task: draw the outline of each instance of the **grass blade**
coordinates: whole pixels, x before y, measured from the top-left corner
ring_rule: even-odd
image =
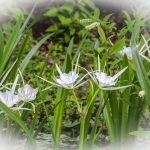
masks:
[[[35,53],[46,40],[52,35],[54,34],[51,34],[49,35],[44,38],[34,46],[31,50],[26,56],[21,64],[19,68],[20,68],[20,69],[22,73],[25,69],[30,60]]]
[[[10,119],[15,121],[25,132],[27,135],[29,139],[32,143],[35,143],[33,138],[32,133],[27,127],[24,122],[20,119],[18,115],[17,115],[9,109],[6,105],[1,102],[0,103],[0,109],[7,114]]]

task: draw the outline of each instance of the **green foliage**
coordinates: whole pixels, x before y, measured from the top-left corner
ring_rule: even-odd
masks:
[[[110,54],[114,54],[118,52],[122,49],[123,49],[123,48],[125,44],[125,38],[119,40],[111,47],[110,52]]]
[[[0,57],[1,55],[0,64],[0,76],[1,84],[10,84],[15,78],[18,73],[18,68],[20,67],[22,73],[27,66],[32,57],[42,44],[47,40],[49,36],[46,37],[36,44],[27,55],[25,58],[23,58],[25,54],[24,53],[24,52],[28,46],[28,39],[26,38],[22,38],[25,36],[29,38],[28,33],[28,31],[26,35],[25,29],[30,19],[32,14],[35,7],[36,6],[34,6],[30,13],[26,19],[27,20],[23,20],[22,16],[16,18],[14,26],[12,26],[10,34],[9,32],[5,38],[5,33],[6,33],[4,29],[0,29],[0,36],[1,46]],[[30,142],[34,143],[33,131],[32,131],[27,127],[25,122],[23,121],[21,115],[20,117],[20,112],[18,113],[13,112],[13,111],[2,103],[0,103],[0,108],[3,114],[4,112],[11,121],[15,121],[20,127],[19,131],[18,129],[18,134],[21,129],[27,134],[29,141],[32,141]],[[15,61],[13,64],[14,58],[14,54],[15,56]],[[30,30],[28,27],[26,30]],[[18,49],[20,48],[20,50],[18,53]]]
[[[109,13],[105,14],[90,0],[83,0],[85,1],[68,2],[61,4],[54,4],[43,14],[52,22],[45,31],[52,34],[45,36],[38,42],[32,38],[32,25],[37,21],[36,17],[30,25],[31,18],[34,8],[25,20],[24,14],[17,9],[14,17],[15,21],[10,23],[4,23],[0,29],[0,78],[1,84],[12,83],[16,76],[18,68],[24,73],[25,81],[30,83],[39,88],[39,93],[37,99],[34,103],[35,108],[35,112],[21,110],[17,112],[13,112],[2,103],[0,103],[0,108],[6,115],[10,119],[10,123],[15,122],[20,128],[17,133],[21,132],[21,128],[25,132],[30,141],[34,143],[34,138],[43,130],[52,134],[54,148],[59,148],[61,141],[60,137],[64,129],[71,129],[77,132],[77,127],[80,126],[79,131],[75,137],[79,136],[79,150],[91,150],[99,139],[103,128],[101,129],[102,124],[106,125],[109,135],[110,141],[114,144],[124,144],[129,138],[133,139],[131,135],[141,134],[132,131],[138,130],[143,113],[146,107],[149,103],[150,79],[149,63],[139,55],[139,49],[143,46],[145,41],[140,37],[141,32],[147,40],[150,36],[143,31],[144,27],[147,20],[143,14],[134,13],[132,16],[124,11],[125,19],[121,27],[117,27],[117,24],[111,20],[112,14]],[[46,79],[51,82],[54,76],[56,70],[54,64],[57,62],[64,73],[68,73],[73,67],[79,55],[81,53],[80,65],[78,65],[81,75],[85,74],[84,84],[80,88],[70,90],[59,87],[55,88],[47,83],[40,80],[35,75],[39,76]],[[96,71],[99,66],[97,63],[97,56],[99,55],[101,59],[100,70],[112,76],[128,65],[128,69],[117,79],[116,87],[101,87],[96,84],[91,77],[91,72]],[[124,46],[131,47],[133,59],[129,60],[126,55],[119,55]],[[142,89],[146,93],[142,98],[138,95]],[[5,119],[0,113],[0,118],[2,118],[2,123]],[[29,108],[33,107],[29,104],[25,104]],[[18,11],[21,15],[17,15]],[[144,55],[147,56],[147,51]],[[44,50],[41,49],[45,46]],[[136,45],[138,43],[138,49]],[[95,24],[91,27],[94,22]]]

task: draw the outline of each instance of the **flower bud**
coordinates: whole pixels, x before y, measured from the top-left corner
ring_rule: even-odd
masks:
[[[145,91],[141,90],[143,91],[140,91],[138,95],[139,95],[139,97],[143,98],[145,95]]]

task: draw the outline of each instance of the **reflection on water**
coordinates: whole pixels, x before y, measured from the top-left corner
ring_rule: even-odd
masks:
[[[51,146],[52,148],[52,136],[51,134],[43,133],[39,133],[36,140],[37,146],[39,150],[46,150],[50,149]],[[61,148],[59,149],[64,150],[76,150],[77,148],[77,143],[76,138],[71,138],[71,137],[64,134],[62,135],[61,136],[61,141],[60,146]]]
[[[40,132],[37,137],[36,140],[36,148],[34,149],[39,150],[52,150],[52,135],[47,133]],[[68,135],[64,134],[61,135],[60,150],[77,150],[78,148],[78,136],[77,138],[73,138]],[[22,138],[22,139],[20,138],[17,142],[14,147],[14,149],[13,149],[11,145],[11,150],[19,150],[23,150],[25,146],[26,140]],[[96,150],[97,149],[101,148],[101,150],[111,150],[110,147],[111,146],[105,146],[107,145],[101,142],[97,142],[97,143],[94,149]],[[26,149],[29,150],[29,148]],[[6,150],[5,148],[4,150]]]
[[[26,140],[25,138],[19,138],[17,141],[9,142],[9,138],[5,138],[4,136],[0,136],[0,150],[31,150],[31,148],[25,148]],[[52,150],[52,135],[47,133],[40,132],[37,137],[36,140],[36,146],[34,146],[34,150]],[[133,142],[124,146],[125,147],[120,146],[122,147],[118,150],[150,150],[150,137],[144,138],[137,138],[137,139],[133,145]],[[63,134],[61,136],[60,150],[77,150],[78,148],[78,136],[77,138],[73,138],[67,135]],[[109,143],[109,145],[101,141],[97,141],[95,147],[92,149],[96,150],[100,150],[98,149],[105,150],[113,150],[110,145]]]
[[[40,132],[37,137],[36,140],[36,150],[52,150],[52,135],[47,133]],[[78,148],[77,143],[77,139],[75,138],[71,138],[71,137],[64,134],[62,135],[61,136],[60,150],[76,150]],[[20,137],[19,141],[18,139],[15,145],[14,144],[11,146],[11,150],[23,150],[25,146],[26,140],[22,138],[22,140]],[[0,149],[1,150],[9,150],[7,149]],[[27,148],[28,150],[30,149],[28,148]]]

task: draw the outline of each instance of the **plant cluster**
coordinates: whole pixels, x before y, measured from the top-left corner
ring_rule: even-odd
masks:
[[[24,133],[27,137],[27,143],[30,141],[36,150],[35,140],[39,132],[43,129],[52,134],[53,146],[54,149],[60,149],[61,135],[65,128],[73,128],[74,130],[79,126],[76,137],[78,136],[78,144],[79,150],[90,150],[97,147],[96,141],[101,138],[103,125],[107,129],[109,140],[113,146],[119,146],[133,140],[135,135],[139,135],[138,131],[144,111],[148,111],[150,100],[150,56],[149,35],[146,31],[147,15],[137,11],[131,16],[125,11],[122,13],[124,21],[123,26],[118,29],[116,24],[110,20],[113,14],[109,14],[102,16],[100,11],[93,2],[86,0],[82,2],[67,2],[60,5],[52,5],[51,8],[43,13],[54,23],[45,30],[47,34],[39,41],[34,40],[31,33],[32,27],[37,20],[32,18],[36,3],[27,17],[21,11],[11,22],[3,24],[0,30],[0,125],[2,130],[7,124],[6,133],[12,132],[16,137]],[[14,130],[12,124],[16,125]]]

